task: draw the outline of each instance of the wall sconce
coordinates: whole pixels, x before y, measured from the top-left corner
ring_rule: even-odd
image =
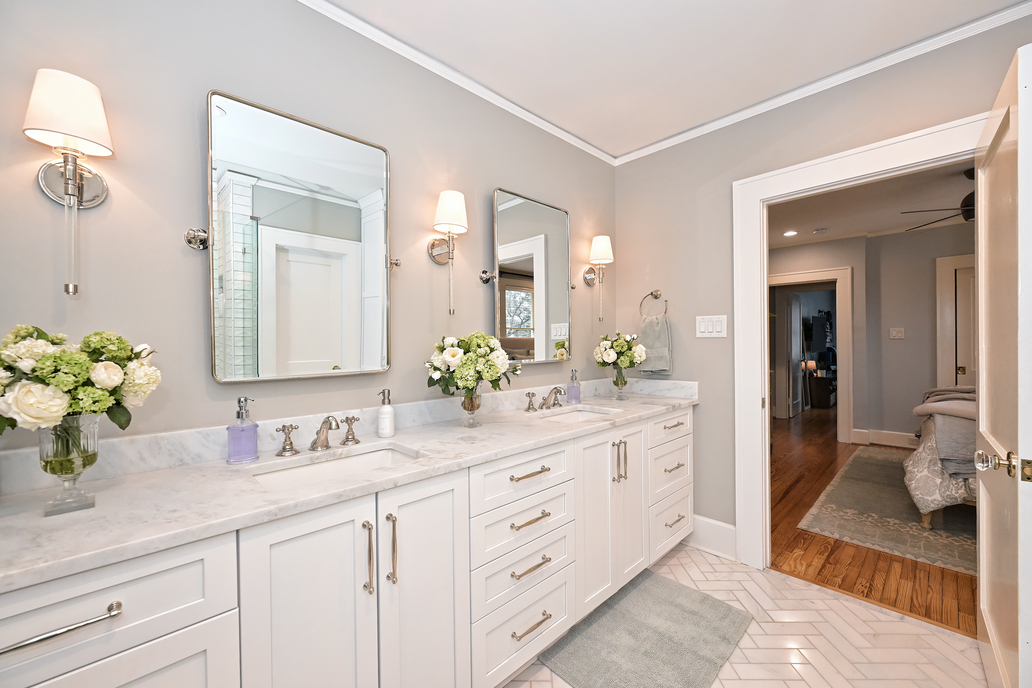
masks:
[[[434,238],[428,244],[427,249],[430,259],[438,265],[448,265],[449,273],[449,314],[454,314],[453,291],[453,275],[454,243],[456,235],[466,233],[468,229],[465,201],[462,192],[449,190],[441,192],[433,226],[435,230],[446,234],[447,238]]]
[[[64,205],[65,227],[67,239],[67,281],[64,286],[65,294],[72,295],[78,294],[78,209],[95,207],[105,200],[108,190],[107,183],[97,171],[80,161],[89,155],[103,157],[113,155],[113,149],[100,90],[90,82],[68,73],[51,69],[38,69],[23,126],[23,133],[34,141],[50,146],[62,159],[47,162],[39,169],[38,180],[45,194],[53,200]]]
[[[584,282],[590,288],[597,282],[600,288],[599,295],[599,322],[603,321],[603,287],[604,265],[614,262],[612,247],[610,237],[605,235],[593,236],[588,262],[597,267],[589,267],[585,269],[583,276]]]

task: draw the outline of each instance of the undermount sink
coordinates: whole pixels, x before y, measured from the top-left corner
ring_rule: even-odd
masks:
[[[603,420],[606,416],[620,412],[619,410],[605,407],[585,406],[566,408],[547,412],[543,419],[551,422],[564,423],[573,423],[585,421]]]
[[[352,453],[336,458],[323,459],[313,463],[309,463],[283,468],[273,468],[253,473],[252,476],[265,488],[271,490],[291,489],[319,482],[343,478],[377,469],[404,466],[419,458],[417,452],[408,448],[395,447],[374,449],[360,453]]]

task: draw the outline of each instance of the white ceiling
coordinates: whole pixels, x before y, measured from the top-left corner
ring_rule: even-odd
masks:
[[[964,171],[974,165],[972,160],[807,197],[770,206],[768,210],[769,248],[774,248],[853,237],[895,233],[955,214],[950,211],[904,214],[900,211],[959,208],[963,198],[974,190],[974,182],[964,177]],[[930,229],[964,223],[960,217],[924,227]],[[787,237],[783,233],[790,230],[798,231],[795,236]],[[817,228],[826,228],[826,233],[814,234]]]
[[[524,1],[517,6],[480,0],[300,0],[318,10],[497,103],[557,133],[603,157],[616,159],[786,94],[823,88],[1032,12],[1031,2],[1014,5],[1013,0],[834,0],[822,2],[811,0],[639,0],[632,2],[609,0]],[[1009,7],[1014,9],[961,30],[954,29]]]

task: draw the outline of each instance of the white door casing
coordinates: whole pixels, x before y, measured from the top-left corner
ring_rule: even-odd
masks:
[[[958,347],[961,335],[969,335],[967,346],[973,354],[974,324],[974,309],[964,309],[959,321],[957,301],[964,296],[963,290],[973,288],[975,254],[941,257],[936,259],[936,383],[940,387],[959,384],[974,385],[975,360],[967,357],[968,374],[964,382],[958,381],[956,366],[964,364],[958,359]],[[963,278],[970,269],[971,282]],[[962,276],[958,281],[958,274],[962,271]],[[970,314],[970,322],[964,321]]]
[[[976,357],[977,346],[976,339],[977,292],[974,266],[955,270],[955,315],[955,385],[970,386],[975,385],[977,368]]]
[[[548,292],[548,284],[546,250],[546,235],[542,234],[498,246],[498,256],[499,266],[531,257],[533,263],[534,317],[534,360],[549,360],[551,353],[548,344],[549,329],[547,312]],[[504,304],[499,304],[499,309],[504,309]],[[506,336],[505,332],[500,332],[499,336]]]
[[[802,360],[803,362],[803,346],[801,312],[801,299],[796,293],[790,296],[790,306],[788,311],[789,319],[788,327],[790,334],[789,349],[790,411],[788,416],[793,417],[804,411]]]

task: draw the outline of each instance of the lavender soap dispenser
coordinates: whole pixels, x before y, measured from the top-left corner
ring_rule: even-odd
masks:
[[[254,400],[241,396],[238,400],[238,410],[236,415],[237,421],[226,428],[228,437],[228,453],[227,464],[236,465],[251,463],[258,459],[257,437],[258,424],[249,417],[248,402]]]

